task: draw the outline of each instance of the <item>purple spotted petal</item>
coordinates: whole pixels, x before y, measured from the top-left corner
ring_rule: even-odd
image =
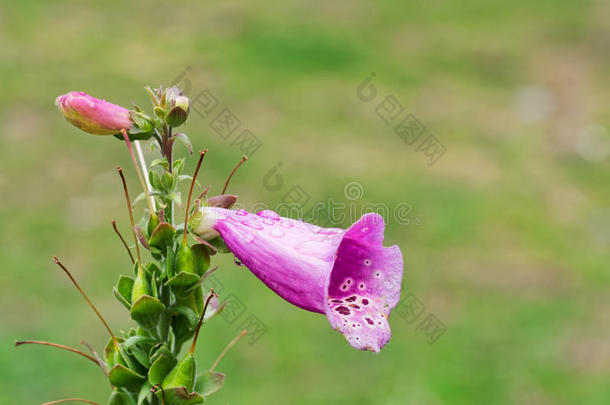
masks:
[[[339,246],[333,268],[328,281],[326,298],[327,302],[326,314],[333,328],[341,332],[352,346],[359,349],[378,352],[389,340],[391,335],[388,319],[391,309],[397,305],[400,295],[403,266],[402,255],[398,246],[383,247],[384,222],[378,214],[366,214],[345,233]]]
[[[262,211],[255,215],[242,210],[234,211],[211,207],[202,207],[202,219],[193,227],[195,234],[211,236],[217,231],[231,252],[252,271],[254,275],[284,299],[301,308],[326,315],[333,328],[340,331],[353,347],[363,350],[377,351],[386,344],[391,335],[387,319],[390,311],[398,302],[403,269],[401,252],[397,246],[386,248],[382,246],[384,226],[382,217],[376,214],[366,214],[347,231],[336,228],[323,228],[300,221],[281,217],[273,211]]]

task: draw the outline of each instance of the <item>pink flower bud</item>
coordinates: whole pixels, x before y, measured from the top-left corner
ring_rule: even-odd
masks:
[[[70,92],[56,98],[56,105],[68,121],[75,126],[88,133],[99,135],[113,135],[119,133],[121,129],[129,130],[133,124],[131,119],[129,110],[120,106],[90,96],[83,92]]]

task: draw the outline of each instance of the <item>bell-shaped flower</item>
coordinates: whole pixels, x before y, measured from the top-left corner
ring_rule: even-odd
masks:
[[[103,100],[98,99],[83,92],[79,92],[73,91],[56,98],[56,104],[59,109],[67,120],[75,126],[88,133],[99,135],[111,135],[118,134],[121,129],[129,130],[133,125],[130,112],[128,109],[122,107]]]
[[[234,211],[215,207],[203,206],[190,225],[194,233],[208,240],[220,235],[228,248],[259,279],[284,299],[301,308],[326,315],[332,327],[341,332],[352,346],[358,349],[378,352],[389,340],[391,335],[388,319],[391,309],[397,305],[400,296],[403,267],[402,255],[398,246],[384,247],[383,242],[385,225],[380,215],[372,213],[363,216],[347,230],[336,228],[323,228],[298,220],[281,217],[273,211],[262,211],[257,214],[250,214],[243,210]]]

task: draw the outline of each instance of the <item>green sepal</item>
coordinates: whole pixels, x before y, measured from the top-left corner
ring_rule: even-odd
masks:
[[[222,373],[211,371],[206,371],[198,376],[196,382],[195,390],[203,396],[206,397],[213,394],[219,390],[223,385],[226,375]]]
[[[174,274],[178,274],[181,272],[196,274],[195,271],[195,259],[191,249],[186,242],[182,242],[178,248],[176,258],[174,269]]]
[[[211,245],[217,249],[218,253],[230,253],[230,251],[226,245],[223,239],[219,236],[216,237],[208,241]]]
[[[161,177],[161,186],[165,191],[169,192],[175,189],[176,184],[177,180],[175,176],[167,171],[164,171]]]
[[[118,291],[116,287],[113,287],[113,294],[121,304],[122,304],[127,308],[125,309],[131,310],[131,304],[128,299],[127,299]]]
[[[164,355],[160,355],[154,362],[151,366],[148,372],[148,381],[153,385],[161,384],[175,365],[175,361]]]
[[[109,338],[104,350],[104,358],[108,366],[110,367],[116,364],[127,365],[121,354],[119,350],[114,346],[114,342],[112,338]],[[116,339],[119,344],[125,340],[119,337],[116,337]]]
[[[157,215],[150,215],[149,218],[147,225],[147,229],[148,235],[152,235],[153,232],[159,224],[160,223],[159,219]]]
[[[162,273],[161,269],[155,263],[151,262],[152,263],[148,263],[144,268],[149,274],[157,276],[160,276]]]
[[[192,255],[194,259],[195,269],[195,273],[201,276],[209,269],[210,265],[210,257],[209,248],[203,244],[194,244],[191,248]]]
[[[111,395],[107,404],[108,405],[136,405],[136,403],[132,397],[128,394],[124,392],[116,390],[114,390]]]
[[[159,174],[154,170],[150,170],[149,173],[149,181],[154,190],[161,190],[161,180]],[[149,227],[149,233],[152,231]],[[152,163],[150,167],[153,167]],[[154,228],[155,227],[151,228],[154,229]]]
[[[174,276],[175,253],[173,249],[169,249],[167,252],[166,256],[165,265],[165,275],[168,279]]]
[[[111,368],[108,376],[109,380],[112,385],[120,388],[124,388],[131,392],[137,392],[139,389],[142,383],[146,380],[145,377],[137,373],[122,365],[118,364]]]
[[[189,393],[185,387],[174,387],[156,391],[156,395],[160,398],[162,394],[163,396],[165,405],[193,405],[200,404],[204,402],[204,398],[199,394],[195,392]]]
[[[160,316],[165,309],[165,305],[157,299],[148,295],[143,295],[132,305],[131,312],[131,318],[133,319],[144,328],[149,329],[155,328],[159,320]]]
[[[144,271],[138,271],[132,287],[131,295],[131,299],[130,301],[132,304],[139,300],[142,296],[148,295],[150,290]]]
[[[120,275],[117,286],[113,288],[113,292],[116,298],[129,310],[131,310],[131,300],[134,280],[128,276]]]
[[[149,240],[149,245],[154,253],[164,253],[173,246],[174,242],[175,228],[167,222],[161,222],[153,231]]]
[[[173,306],[169,308],[174,314],[178,314],[184,316],[188,320],[188,324],[190,329],[195,329],[198,323],[199,317],[195,311],[187,306]]]
[[[184,167],[185,161],[184,157],[179,159],[176,159],[173,163],[172,167],[173,171],[176,175],[180,175],[181,174]]]
[[[124,341],[125,342],[121,345],[122,349],[127,356],[131,356],[135,358],[140,364],[146,368],[149,368],[151,363],[147,352],[146,347],[152,347],[157,340],[154,338],[147,336],[136,335],[130,337]]]
[[[187,353],[176,365],[163,381],[162,385],[164,389],[178,387],[184,387],[189,392],[194,389],[196,373],[196,361],[192,353]]]
[[[172,364],[176,363],[175,362],[175,357],[172,352],[168,347],[166,344],[161,345],[160,343],[152,348],[150,352],[150,356],[151,364],[158,360],[159,357],[164,356],[171,360]]]

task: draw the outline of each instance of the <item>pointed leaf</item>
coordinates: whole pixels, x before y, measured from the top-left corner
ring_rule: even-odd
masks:
[[[122,304],[129,310],[131,310],[131,305],[129,301],[124,297],[122,295],[117,289],[116,287],[113,287],[113,294],[121,304]]]
[[[136,405],[136,403],[130,395],[124,392],[118,391],[113,391],[111,395],[107,404],[110,405]]]
[[[109,379],[112,385],[120,388],[124,388],[132,392],[135,392],[139,390],[141,384],[145,381],[145,377],[138,374],[133,371],[122,365],[118,365],[113,366],[109,373]]]
[[[197,283],[200,278],[197,274],[189,273],[182,271],[172,278],[165,283],[166,286],[177,287],[183,287],[187,288]]]
[[[131,303],[130,300],[134,283],[134,280],[128,276],[120,275],[116,288],[120,294],[124,298]]]
[[[191,248],[192,255],[194,259],[195,271],[200,277],[209,269],[210,265],[210,251],[208,247],[203,244],[194,244]]]
[[[131,317],[143,327],[149,329],[155,328],[161,314],[165,309],[165,305],[157,299],[148,295],[142,295],[132,306],[131,313]]]
[[[218,391],[223,385],[226,375],[222,373],[211,371],[206,371],[198,376],[195,389],[200,394],[205,397],[210,395]]]
[[[155,229],[151,235],[149,240],[149,244],[152,250],[156,249],[157,252],[166,252],[168,248],[173,247],[174,240],[175,228],[167,222],[161,222]]]
[[[149,382],[153,385],[161,384],[165,378],[173,368],[175,364],[171,359],[164,355],[160,355],[156,360],[151,366],[148,373],[148,378]]]
[[[162,394],[166,405],[193,405],[200,404],[204,402],[204,398],[196,392],[189,393],[185,387],[174,387],[170,388],[159,389],[156,394],[160,399]]]

